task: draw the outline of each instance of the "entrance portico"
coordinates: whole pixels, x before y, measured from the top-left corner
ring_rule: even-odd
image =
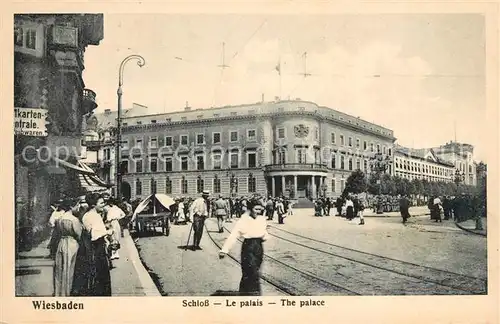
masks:
[[[328,173],[326,166],[320,165],[300,164],[294,164],[292,169],[304,168],[315,169],[320,169],[318,170],[309,170],[311,171],[300,170],[294,171],[285,169],[290,169],[290,165],[285,164],[283,165],[276,165],[266,166],[266,178],[268,185],[268,190],[273,197],[282,196],[289,197],[293,199],[305,198],[310,199],[315,199],[322,195],[322,191],[326,182],[326,178]],[[281,170],[276,170],[279,166]]]

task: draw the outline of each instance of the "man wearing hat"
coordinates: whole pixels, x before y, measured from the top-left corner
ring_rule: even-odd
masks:
[[[197,198],[191,205],[190,215],[193,215],[193,228],[194,232],[193,239],[193,247],[198,250],[201,249],[199,245],[202,237],[203,232],[203,228],[206,217],[208,217],[209,213],[208,201],[209,193],[208,191],[202,191],[202,197]]]

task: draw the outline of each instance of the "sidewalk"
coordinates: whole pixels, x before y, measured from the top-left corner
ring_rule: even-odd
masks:
[[[487,236],[487,218],[483,217],[481,219],[483,230],[476,230],[476,221],[472,219],[470,219],[466,221],[458,223],[455,223],[456,226],[461,229],[468,232],[484,236]]]
[[[129,234],[128,230],[124,230],[124,236],[121,240],[120,259],[113,260],[113,267],[111,273],[112,296],[161,296],[141,262],[133,242]],[[30,251],[25,252],[21,252],[16,262],[15,280],[16,290],[16,296],[26,296],[49,297],[53,295],[53,261],[49,256],[49,249],[46,248],[51,239],[47,239]]]

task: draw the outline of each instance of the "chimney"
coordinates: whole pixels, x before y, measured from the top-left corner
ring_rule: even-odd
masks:
[[[184,110],[186,111],[190,111],[191,109],[191,108],[188,103],[188,101],[186,101],[186,104]]]
[[[261,102],[264,103],[265,101],[265,97],[264,93],[262,93],[262,97]]]

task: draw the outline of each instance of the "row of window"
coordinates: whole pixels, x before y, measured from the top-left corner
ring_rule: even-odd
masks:
[[[230,185],[230,189],[231,193],[238,193],[239,183],[247,182],[247,190],[250,194],[256,192],[256,178],[250,173],[246,179],[239,178],[234,178],[228,179]],[[179,181],[179,183],[181,194],[188,194],[189,190],[188,184],[188,180],[183,176]],[[213,193],[221,193],[221,180],[216,174],[212,180],[213,189]],[[205,187],[205,179],[198,177],[196,180],[196,187],[197,193],[200,193],[207,189],[211,189]],[[165,194],[173,194],[172,180],[167,176],[165,179]],[[143,193],[143,184],[141,180],[137,179],[135,183],[135,192],[136,196],[141,196]],[[157,181],[154,179],[150,179],[150,187],[151,193],[157,193]]]
[[[164,137],[150,137],[149,142],[149,147],[153,148],[162,147],[169,147],[174,146],[174,136],[166,136]],[[239,131],[229,131],[229,142],[234,143],[238,143],[240,140]],[[222,137],[221,132],[212,132],[212,144],[222,144]],[[196,145],[202,145],[206,144],[206,137],[204,133],[197,133],[196,136]],[[248,141],[256,141],[256,129],[250,129],[246,131],[247,136],[246,139]],[[183,134],[179,135],[179,145],[189,145],[189,134]],[[143,147],[143,138],[135,138],[135,143],[134,147]],[[128,140],[125,139],[123,142],[123,147],[128,149]]]
[[[361,149],[361,142],[359,138],[356,138],[356,142],[354,146],[353,137],[348,137],[347,142],[347,146],[346,143],[345,138],[343,134],[340,134],[339,137],[341,146],[355,147],[359,149]],[[369,147],[370,147],[370,152],[374,153],[375,151],[375,146],[376,148],[376,152],[379,153],[390,155],[392,155],[392,149],[385,146],[380,147],[382,146],[380,144],[376,144],[376,145],[372,142]],[[336,135],[337,134],[332,132],[331,135],[331,143],[333,144],[337,144]],[[368,143],[365,139],[365,141],[363,141],[363,150],[368,150]]]
[[[163,158],[164,162],[164,169],[159,171],[158,164],[158,158],[149,158],[149,172],[154,172],[163,171],[167,172],[174,171],[174,158],[172,157],[167,157]],[[240,167],[240,153],[231,152],[229,155],[229,167],[232,169],[236,169]],[[257,156],[256,152],[247,152],[246,167],[251,168],[257,167]],[[213,154],[211,169],[216,170],[222,169],[222,154]],[[206,163],[204,155],[197,155],[195,158],[195,170],[206,170]],[[188,156],[181,156],[178,167],[175,170],[188,171],[190,165]],[[144,172],[143,167],[143,160],[136,160],[134,164],[135,166],[135,173],[139,173]],[[121,162],[122,164],[121,172],[126,173],[130,172],[129,167],[129,161],[126,160]]]
[[[406,171],[410,171],[415,172],[436,175],[441,176],[445,176],[449,177],[453,175],[453,170],[447,168],[430,165],[419,162],[410,161],[406,160],[397,158],[395,160],[395,165],[396,169],[402,169]]]
[[[149,140],[149,147],[153,148],[162,147],[169,147],[174,146],[174,136],[166,136],[164,137],[151,137]],[[390,155],[392,155],[392,149],[378,144],[370,143],[370,152],[374,153],[375,152]],[[229,131],[229,142],[234,143],[238,143],[240,140],[239,131]],[[212,132],[212,144],[222,144],[222,137],[221,132]],[[256,141],[256,129],[250,129],[246,131],[247,134],[246,141]],[[202,145],[206,144],[206,137],[204,133],[198,133],[196,136],[196,145]],[[183,134],[179,135],[179,145],[189,145],[189,134]],[[278,139],[285,139],[286,135],[285,132],[285,128],[279,128],[277,131],[277,135]],[[135,138],[135,143],[134,147],[143,147],[143,138]],[[331,143],[336,145],[337,143],[335,133],[331,133]],[[340,135],[340,146],[346,146],[344,135]],[[347,147],[354,147],[352,137],[348,137]],[[360,144],[361,142],[359,138],[357,138],[355,147],[359,149],[361,148]],[[363,150],[368,150],[368,142],[363,140]],[[128,140],[123,140],[123,147],[128,149],[129,145]],[[318,139],[319,134],[316,130],[316,139]]]
[[[408,174],[403,172],[397,171],[395,171],[395,175],[401,177],[401,178],[405,178],[409,180],[419,179],[431,181],[441,181],[448,182],[452,180],[448,178],[442,178],[428,175],[416,174]]]

